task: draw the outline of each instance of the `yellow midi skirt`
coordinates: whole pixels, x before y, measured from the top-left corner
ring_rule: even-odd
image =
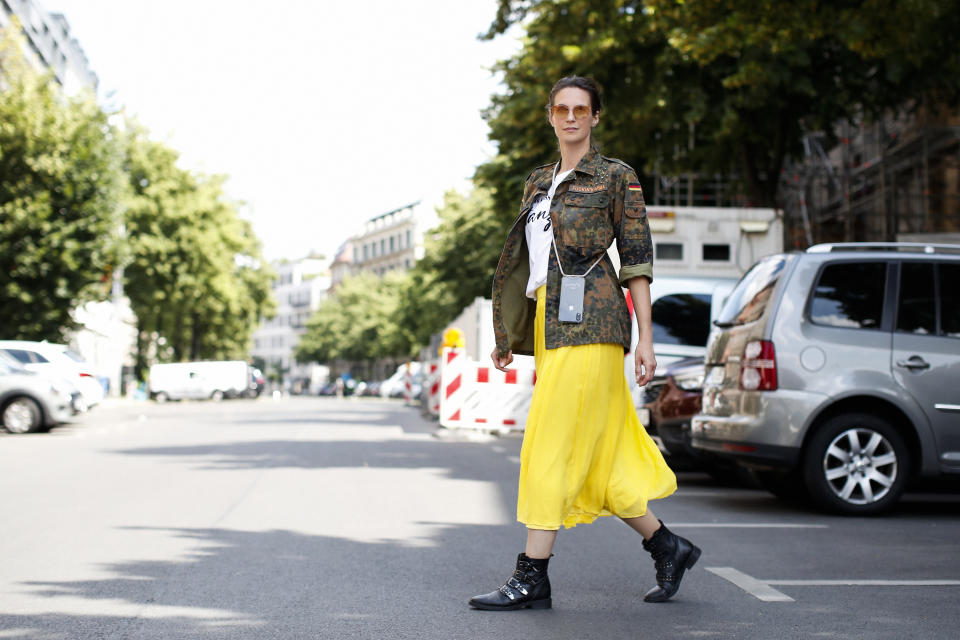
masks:
[[[638,517],[646,513],[648,501],[668,496],[676,490],[676,479],[658,448],[639,421],[623,370],[623,347],[619,344],[594,344],[546,349],[544,336],[545,314],[545,285],[537,290],[535,337],[535,362],[537,379],[525,429],[522,447],[517,514],[518,521],[533,529],[553,530],[591,522],[600,516]]]

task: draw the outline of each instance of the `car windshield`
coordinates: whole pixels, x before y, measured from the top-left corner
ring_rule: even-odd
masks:
[[[780,254],[765,257],[755,264],[743,277],[731,293],[716,322],[717,326],[733,326],[753,322],[761,317],[787,262],[787,256]]]

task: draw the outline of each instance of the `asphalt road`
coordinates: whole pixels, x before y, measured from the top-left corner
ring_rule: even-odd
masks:
[[[124,404],[97,408],[77,423],[46,434],[0,437],[0,638],[44,639],[249,638],[698,638],[960,638],[960,494],[912,494],[889,516],[865,519],[832,517],[784,504],[756,489],[718,486],[699,473],[681,472],[679,493],[652,506],[661,519],[703,548],[704,556],[669,604],[644,604],[640,596],[654,583],[654,569],[636,534],[611,517],[561,533],[550,568],[555,607],[549,611],[479,612],[466,607],[469,596],[496,588],[509,575],[525,534],[514,518],[520,438],[437,438],[435,425],[395,401],[295,398],[214,403]]]

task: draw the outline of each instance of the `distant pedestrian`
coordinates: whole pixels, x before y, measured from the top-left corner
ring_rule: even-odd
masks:
[[[648,501],[668,496],[676,490],[676,478],[639,421],[623,371],[623,355],[630,349],[632,323],[621,285],[629,288],[640,335],[635,360],[637,383],[642,386],[651,381],[656,368],[651,325],[650,283],[652,279],[651,240],[642,193],[636,174],[626,163],[601,156],[592,143],[591,130],[598,124],[601,108],[600,89],[592,79],[573,76],[558,80],[550,94],[547,115],[559,142],[560,160],[534,169],[527,179],[520,214],[509,233],[494,276],[493,305],[496,348],[491,356],[497,368],[505,371],[515,353],[535,355],[537,378],[522,445],[517,514],[527,528],[526,552],[519,554],[513,575],[498,590],[470,599],[472,607],[490,610],[551,607],[551,589],[547,569],[558,528],[592,522],[599,516],[616,515],[643,536],[642,547],[653,555],[657,584],[644,595],[645,602],[664,602],[675,594],[685,571],[696,563],[702,551],[689,541],[672,533],[648,508]],[[622,265],[618,276],[606,252],[615,238]]]

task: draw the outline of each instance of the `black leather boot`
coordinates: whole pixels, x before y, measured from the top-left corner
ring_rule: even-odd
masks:
[[[475,596],[468,602],[471,607],[484,610],[514,610],[526,608],[539,609],[548,609],[552,606],[550,582],[547,573],[549,559],[532,559],[521,553],[518,557],[514,573],[499,589],[487,594]]]
[[[679,588],[681,580],[686,569],[692,568],[701,555],[701,550],[686,539],[678,536],[673,533],[660,521],[661,526],[649,540],[644,540],[642,544],[644,549],[650,553],[655,561],[657,586],[649,590],[644,597],[645,602],[665,602],[675,594]]]

